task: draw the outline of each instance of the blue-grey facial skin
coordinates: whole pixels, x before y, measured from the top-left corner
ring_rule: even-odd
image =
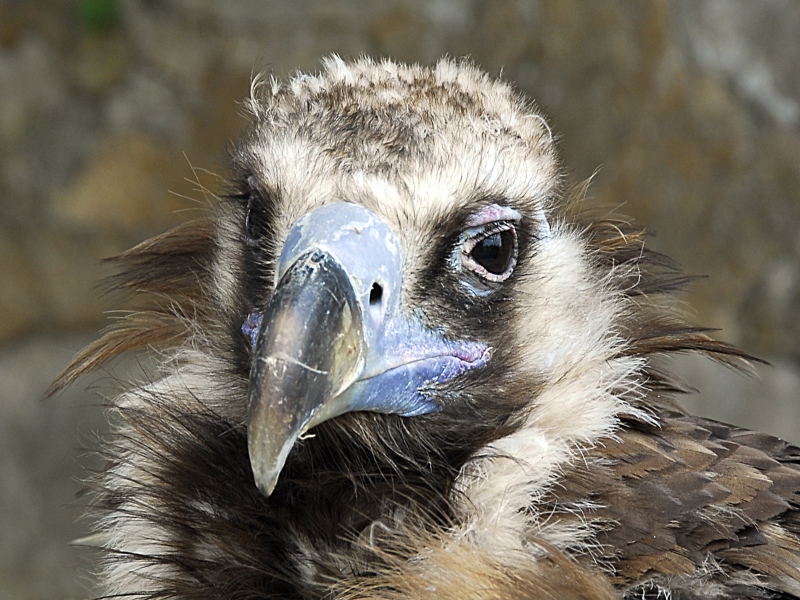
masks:
[[[298,260],[311,251],[322,251],[330,255],[349,276],[362,318],[364,348],[363,365],[352,384],[340,394],[337,402],[340,413],[356,410],[366,410],[412,416],[434,412],[440,408],[424,391],[428,386],[444,382],[469,370],[483,366],[489,360],[489,349],[478,341],[451,341],[423,326],[419,320],[402,313],[400,306],[403,260],[399,239],[384,221],[370,211],[358,205],[346,203],[336,203],[323,206],[299,219],[289,232],[277,264],[276,277],[278,282]],[[242,327],[254,345],[262,316],[253,312]],[[374,302],[374,284],[380,287],[380,299]]]
[[[276,267],[276,282],[296,260],[311,249],[318,249],[332,255],[348,275],[362,311],[366,340],[375,340],[378,336],[378,330],[386,317],[397,313],[399,308],[403,269],[401,245],[397,237],[384,221],[372,212],[358,205],[346,203],[335,203],[321,207],[298,220],[289,232]],[[374,283],[381,287],[380,305],[369,305]],[[374,362],[379,356],[370,356],[367,362]]]
[[[425,391],[429,386],[449,380],[468,370],[482,366],[488,361],[489,351],[485,345],[472,342],[453,342],[433,335],[416,321],[397,318],[385,324],[382,333],[372,346],[376,354],[382,354],[384,360],[374,362],[369,372],[366,368],[360,378],[340,394],[349,411],[366,410],[410,416],[415,416],[437,411],[439,407]],[[259,328],[263,318],[260,313],[251,313],[242,328],[255,348]]]
[[[377,215],[358,205],[339,203],[322,207],[304,216],[292,227],[278,261],[276,290],[263,314],[254,311],[241,327],[253,345],[248,412],[248,444],[256,484],[267,497],[272,493],[281,469],[297,438],[313,426],[349,411],[373,411],[410,417],[434,412],[441,409],[428,392],[430,388],[488,363],[491,349],[476,340],[448,340],[402,310],[403,259],[399,239]]]

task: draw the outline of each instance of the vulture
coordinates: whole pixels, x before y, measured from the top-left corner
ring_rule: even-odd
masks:
[[[753,358],[685,321],[670,298],[688,279],[670,259],[644,247],[644,233],[628,221],[582,208],[581,191],[567,185],[551,130],[538,108],[505,82],[491,78],[467,60],[443,59],[429,67],[362,58],[349,62],[333,56],[317,74],[298,74],[285,81],[257,76],[244,103],[250,123],[231,150],[225,190],[205,214],[117,256],[110,286],[127,293],[134,307],[77,356],[53,385],[54,391],[126,352],[138,352],[154,364],[137,380],[123,382],[107,403],[112,432],[98,444],[105,466],[88,478],[94,529],[82,542],[101,548],[96,572],[106,597],[185,600],[326,599],[781,599],[800,598],[800,449],[774,437],[687,414],[675,396],[686,388],[668,369],[668,356],[693,351],[747,369]]]

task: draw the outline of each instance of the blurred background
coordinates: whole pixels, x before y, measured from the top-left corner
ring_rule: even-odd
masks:
[[[388,56],[403,61],[431,62],[442,55],[468,56],[494,75],[500,74],[535,99],[550,117],[573,183],[595,175],[589,202],[629,215],[652,232],[651,246],[676,258],[689,273],[707,275],[682,296],[694,322],[722,329],[718,336],[772,362],[750,380],[698,357],[682,357],[674,366],[700,393],[685,400],[693,411],[800,441],[800,4],[793,0],[694,0],[665,2],[530,0],[291,0],[0,0],[0,599],[88,598],[93,592],[80,554],[67,543],[85,532],[77,490],[86,448],[103,428],[102,396],[113,388],[106,374],[81,382],[57,398],[42,400],[43,390],[79,347],[95,337],[113,303],[98,296],[95,284],[105,273],[100,260],[195,214],[205,202],[200,186],[219,190],[229,142],[245,124],[236,102],[246,95],[252,73],[263,69],[283,78],[298,70],[316,70],[323,54]]]

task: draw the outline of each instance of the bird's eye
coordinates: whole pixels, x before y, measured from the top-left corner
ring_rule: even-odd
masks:
[[[511,230],[507,230],[494,233],[484,238],[478,242],[470,253],[470,257],[479,265],[491,274],[496,275],[502,275],[509,267],[514,254],[514,237]]]
[[[254,175],[246,179],[247,193],[240,198],[247,200],[242,231],[242,238],[248,247],[257,248],[262,245],[270,233],[272,223],[271,214],[271,202],[269,194],[263,191]]]
[[[512,223],[504,222],[497,222],[490,224],[465,240],[462,249],[462,264],[488,281],[497,282],[502,282],[510,276],[516,263],[518,248],[516,231]]]
[[[263,218],[256,195],[251,195],[248,201],[245,217],[244,226],[244,240],[247,245],[251,247],[257,247],[263,238]]]

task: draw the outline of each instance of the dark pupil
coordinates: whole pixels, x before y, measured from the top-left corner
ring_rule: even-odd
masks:
[[[490,235],[478,242],[469,255],[489,273],[497,275],[503,274],[509,267],[513,252],[513,236],[510,230],[505,230]]]

